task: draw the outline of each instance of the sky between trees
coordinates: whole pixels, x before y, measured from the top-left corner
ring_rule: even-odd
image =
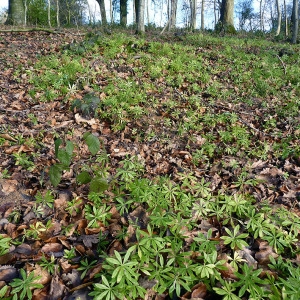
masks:
[[[158,9],[155,10],[153,3],[149,0],[150,10],[150,23],[154,23],[158,26],[164,26],[167,21],[166,10],[166,5],[164,8],[163,14],[165,14],[163,19],[161,21],[160,12]],[[214,28],[215,24],[214,25],[213,10],[208,8],[205,15],[205,28]],[[184,13],[181,11],[184,0],[178,0],[178,8],[177,27],[184,27]],[[95,15],[96,19],[100,19],[100,12],[98,3],[94,0],[88,0],[90,8]],[[128,0],[128,24],[131,24],[133,20],[132,5],[132,0]],[[0,0],[0,10],[8,9],[8,0]],[[258,0],[254,0],[253,5],[254,9],[258,8],[259,4]],[[106,0],[106,7],[109,11],[109,5],[108,0]],[[198,0],[199,4],[200,9],[201,0]],[[198,14],[200,14],[200,10],[198,10]],[[200,21],[199,19],[198,24],[199,27]],[[110,14],[107,14],[108,19]],[[234,1],[237,3],[240,1]],[[200,16],[197,18],[200,19]]]

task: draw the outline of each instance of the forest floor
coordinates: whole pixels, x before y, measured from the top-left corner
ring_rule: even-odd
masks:
[[[285,299],[285,293],[296,300],[300,292],[295,286],[300,258],[299,244],[300,182],[300,98],[299,49],[286,44],[253,37],[219,37],[201,34],[157,36],[154,32],[142,38],[117,30],[109,34],[98,31],[79,31],[71,29],[58,32],[0,32],[0,244],[0,298],[9,299],[14,295],[22,299],[112,299],[208,299],[272,299]]]

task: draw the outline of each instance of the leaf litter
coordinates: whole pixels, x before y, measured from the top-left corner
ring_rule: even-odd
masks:
[[[235,211],[234,219],[245,213],[238,210],[239,195],[247,195],[248,201],[256,202],[257,212],[269,205],[272,216],[286,209],[299,217],[299,174],[300,168],[299,151],[291,151],[285,155],[273,155],[281,140],[287,139],[288,149],[299,148],[299,129],[289,117],[279,116],[274,112],[279,101],[274,95],[252,98],[251,105],[236,101],[233,95],[241,96],[245,91],[228,80],[231,70],[218,71],[210,80],[210,84],[217,81],[228,92],[228,102],[218,98],[200,79],[197,83],[205,91],[200,94],[190,89],[191,84],[187,78],[177,85],[168,81],[168,67],[158,76],[151,75],[143,65],[145,56],[150,55],[150,42],[124,44],[111,59],[103,59],[104,48],[100,45],[98,59],[83,56],[81,64],[89,64],[94,83],[84,82],[81,87],[69,85],[70,92],[68,101],[58,94],[52,101],[42,101],[47,89],[33,92],[32,77],[34,72],[45,72],[47,65],[39,70],[34,69],[35,63],[42,58],[60,53],[62,46],[82,51],[76,46],[85,39],[83,35],[75,36],[76,32],[69,31],[62,34],[53,34],[38,32],[0,34],[0,66],[3,71],[0,75],[1,114],[0,119],[1,138],[0,227],[2,237],[14,240],[0,257],[0,289],[18,277],[20,268],[39,277],[35,282],[43,284],[44,288],[36,288],[33,293],[33,299],[64,299],[72,299],[79,296],[89,299],[90,288],[102,272],[103,257],[99,252],[111,256],[116,252],[124,252],[133,245],[137,245],[137,228],[148,234],[148,226],[151,221],[151,212],[145,203],[133,203],[129,211],[117,209],[117,191],[104,187],[107,219],[87,220],[87,208],[93,213],[94,202],[88,198],[89,188],[86,184],[78,185],[76,177],[83,164],[89,165],[90,152],[81,139],[88,130],[98,137],[110,161],[102,163],[109,173],[108,184],[114,183],[127,158],[135,156],[144,167],[142,178],[149,180],[154,186],[159,184],[160,178],[169,178],[169,184],[162,185],[171,192],[163,191],[172,202],[176,212],[181,210],[177,197],[181,191],[187,191],[195,197],[197,206],[206,205],[201,201],[209,194],[215,197],[222,193],[233,197],[227,204]],[[279,276],[267,266],[281,254],[285,260],[299,265],[299,257],[284,256],[283,250],[291,247],[295,253],[299,252],[299,228],[286,223],[295,234],[293,242],[288,246],[285,241],[275,242],[271,239],[263,240],[264,231],[255,232],[249,241],[251,245],[230,249],[220,237],[233,231],[234,220],[219,218],[212,214],[199,214],[199,209],[195,209],[189,218],[196,224],[194,228],[170,222],[167,229],[157,225],[157,230],[173,236],[169,229],[179,225],[179,233],[185,237],[185,251],[191,251],[190,246],[201,233],[207,236],[210,229],[212,234],[208,240],[217,242],[218,261],[224,261],[224,270],[219,271],[224,279],[237,281],[236,272],[238,268],[231,262],[230,251],[237,254],[236,259],[254,269],[263,268],[263,272]],[[131,81],[137,86],[146,86],[146,99],[156,99],[153,105],[143,101],[141,106],[132,104],[132,111],[138,107],[148,113],[142,115],[136,109],[137,118],[133,118],[125,108],[112,118],[109,114],[109,103],[102,106],[103,117],[97,115],[99,106],[108,96],[104,90],[113,81],[112,77]],[[51,186],[48,174],[49,168],[57,162],[55,155],[54,142],[60,136],[73,142],[76,146],[69,169],[63,173],[61,182],[55,189]],[[218,62],[227,66],[228,62],[223,50],[204,45],[194,51],[203,55],[203,64],[208,68]],[[209,299],[214,293],[199,279],[190,291],[182,294],[182,299],[204,298]],[[154,282],[141,275],[140,285],[147,290],[148,299],[162,299],[168,296],[168,291],[153,291]],[[42,257],[56,260],[50,276],[49,269],[41,267]],[[39,191],[44,198],[50,189],[54,200],[46,203],[36,203]],[[260,148],[261,154],[245,156],[245,143],[250,143],[250,148]],[[233,141],[237,147],[232,154],[228,147],[226,155],[220,150]],[[85,258],[94,263],[85,269],[83,277],[81,261]],[[229,121],[235,130],[230,137],[226,136]],[[134,178],[124,179],[126,190],[133,190],[129,186]],[[131,202],[130,198],[122,191],[120,201]],[[198,182],[202,182],[203,192],[192,189]],[[200,254],[195,251],[190,260],[200,261]],[[297,93],[288,84],[281,89],[288,89],[292,95]],[[167,219],[169,213],[167,208],[159,213]],[[191,107],[196,113],[198,120],[189,115]],[[190,128],[179,129],[185,124],[180,121],[190,122]],[[196,104],[188,101],[189,97],[196,97]],[[140,54],[130,61],[131,52]],[[122,87],[116,87],[116,93],[122,93]],[[93,91],[96,83],[102,90]],[[272,130],[264,126],[268,121]],[[251,226],[249,219],[243,226]],[[215,122],[213,116],[219,116],[219,120]],[[189,174],[194,175],[184,183]],[[271,125],[276,118],[276,127]],[[264,150],[258,141],[265,145]]]

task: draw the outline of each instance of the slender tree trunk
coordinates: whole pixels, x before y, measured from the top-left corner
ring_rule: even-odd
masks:
[[[298,27],[299,20],[298,9],[298,0],[293,0],[292,20],[292,28],[293,32],[292,37],[292,44],[296,44],[297,43]]]
[[[147,24],[149,27],[150,21],[149,6],[149,1],[147,0],[145,0],[146,13],[147,19]]]
[[[192,0],[190,1],[191,11],[191,29],[194,30],[196,29],[196,18],[197,4],[197,0]]]
[[[56,0],[56,15],[57,27],[60,27],[60,13],[59,4],[59,0]]]
[[[284,0],[284,14],[285,18],[284,16],[285,20],[285,36],[288,37],[288,23],[287,12],[286,1]]]
[[[137,17],[136,10],[137,12],[136,7],[136,0],[134,0],[132,1],[133,5],[133,23],[136,24],[137,24]]]
[[[170,17],[169,30],[175,28],[176,24],[177,7],[177,0],[171,0],[171,8]]]
[[[25,9],[24,4],[22,0],[9,0],[9,4],[8,15],[6,23],[8,25],[25,25]]]
[[[234,32],[234,17],[233,19],[234,13],[234,0],[222,0],[221,8],[221,12],[220,21],[225,28],[226,31],[226,28],[231,27],[230,31],[233,30]]]
[[[214,13],[215,25],[215,27],[218,21],[217,10],[217,4],[216,6],[217,0],[214,0]]]
[[[120,0],[120,24],[123,26],[127,26],[127,0]]]
[[[51,11],[50,0],[48,0],[47,11],[48,23],[48,25],[51,29]]]
[[[263,31],[264,31],[264,7],[265,9],[264,1],[262,0],[260,0],[260,30]]]
[[[114,12],[112,0],[110,0],[109,4],[110,6],[110,23],[113,23],[114,17]]]
[[[137,25],[136,34],[143,34],[145,31],[144,17],[145,9],[145,0],[135,0],[136,16],[136,23]]]
[[[104,0],[95,0],[98,2],[100,9],[101,18],[102,22],[103,25],[107,25],[107,19],[106,15],[105,2]]]
[[[24,9],[25,13],[24,18],[24,26],[27,26],[27,13],[28,11],[27,0],[25,0],[24,3]]]
[[[201,5],[201,29],[203,32],[205,28],[204,27],[204,10],[205,0],[202,0]]]
[[[281,26],[281,18],[282,18],[280,6],[279,0],[276,0],[277,17],[278,19],[276,32],[276,36],[278,36],[280,34]]]

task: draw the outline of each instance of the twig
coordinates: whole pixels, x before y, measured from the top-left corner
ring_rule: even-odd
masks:
[[[280,61],[282,65],[284,70],[284,74],[286,75],[286,67],[284,63],[280,57],[278,56],[280,55],[276,55],[277,57]]]

